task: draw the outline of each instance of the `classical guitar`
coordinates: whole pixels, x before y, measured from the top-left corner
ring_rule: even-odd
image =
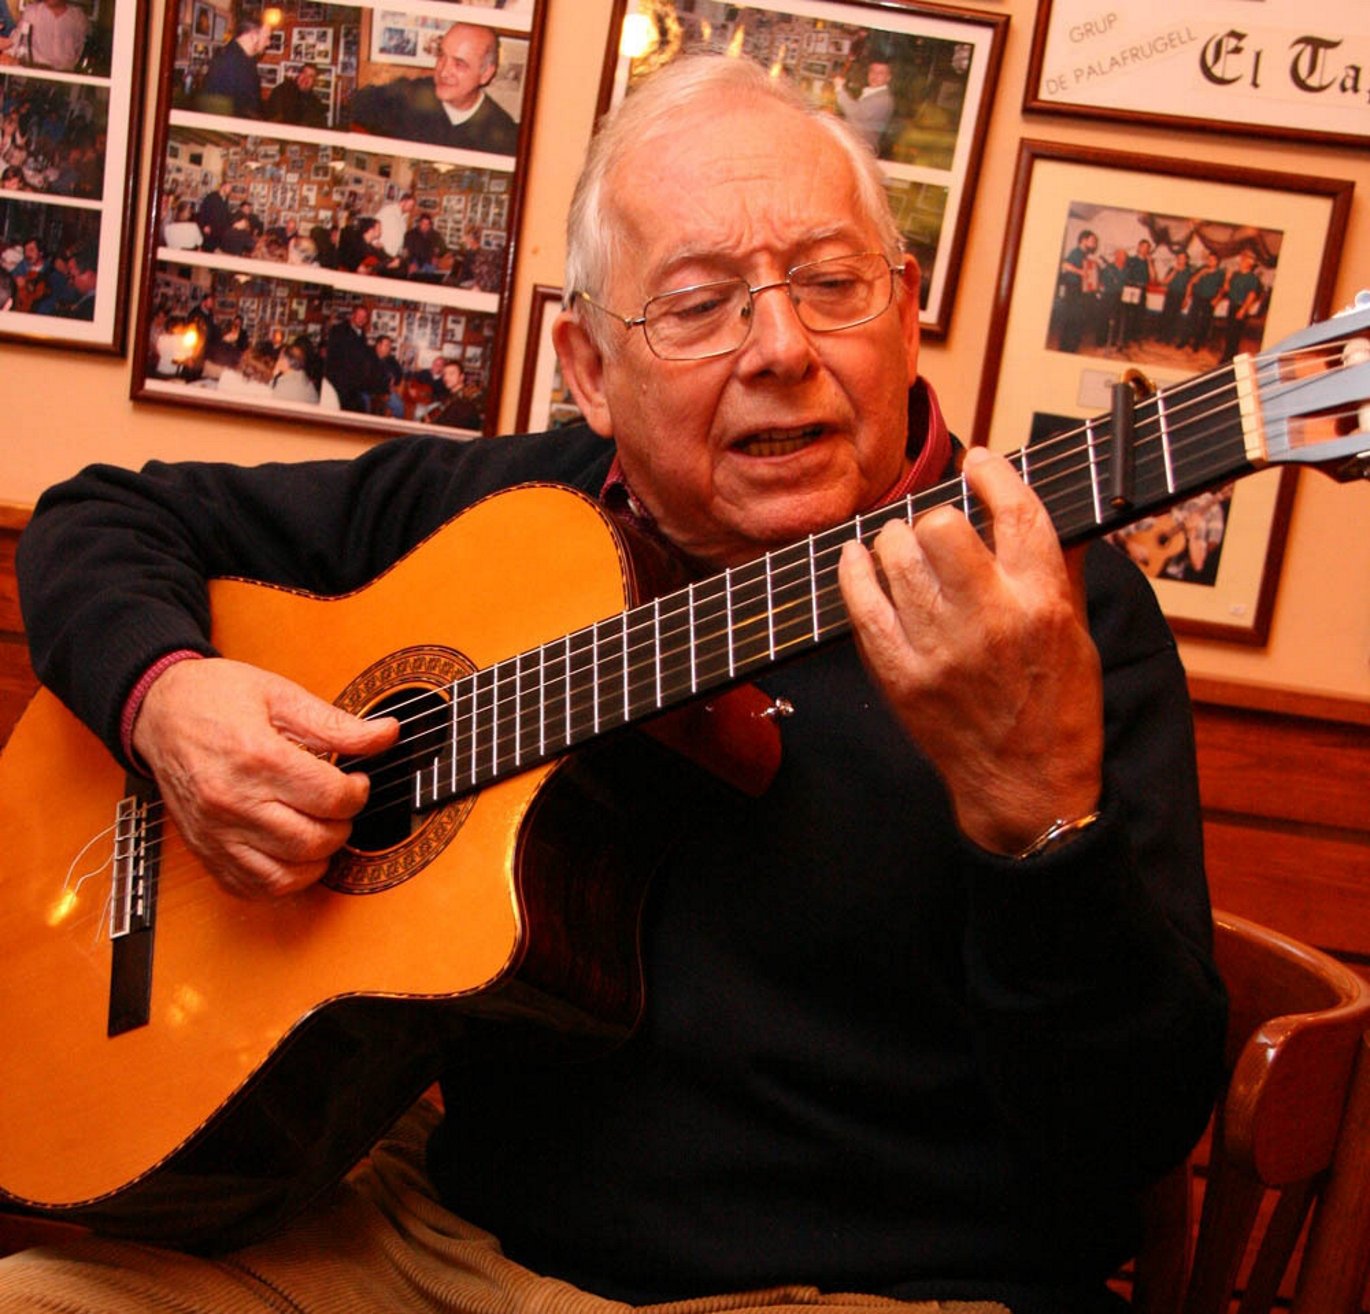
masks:
[[[0,1205],[83,1221],[114,1232],[202,1247],[235,1244],[279,1220],[342,1172],[435,1073],[440,1044],[456,1035],[622,1033],[634,1024],[641,996],[634,933],[645,869],[620,882],[612,810],[619,797],[650,808],[662,791],[648,786],[633,744],[673,760],[648,735],[611,733],[683,708],[703,722],[749,677],[848,633],[835,573],[841,543],[950,502],[983,526],[983,513],[960,478],[707,579],[645,599],[621,538],[592,501],[563,489],[532,485],[477,503],[362,591],[332,600],[229,579],[212,584],[213,639],[225,654],[275,669],[354,711],[397,713],[406,726],[400,746],[368,764],[373,799],[325,881],[283,903],[255,904],[228,897],[196,863],[146,785],[130,784],[97,742],[45,690],[37,693],[0,761],[0,920],[5,948],[0,1003],[7,1071],[0,1085]],[[1068,543],[1099,535],[1212,486],[1282,462],[1311,463],[1344,480],[1370,476],[1370,301],[1356,310],[1149,397],[1120,384],[1113,413],[1029,447],[1013,457]]]

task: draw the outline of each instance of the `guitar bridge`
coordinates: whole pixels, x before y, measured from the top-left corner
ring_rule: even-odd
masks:
[[[109,911],[109,929],[112,951],[107,1034],[112,1037],[148,1024],[150,1017],[154,921],[162,835],[160,799],[149,784],[135,787],[117,806]]]

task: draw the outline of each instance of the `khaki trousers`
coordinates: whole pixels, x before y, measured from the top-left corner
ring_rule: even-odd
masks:
[[[436,1111],[420,1104],[323,1203],[270,1240],[221,1258],[205,1259],[132,1243],[90,1238],[25,1251],[0,1261],[0,1311],[4,1314],[345,1314],[621,1314],[636,1308],[654,1314],[795,1314],[820,1307],[829,1314],[876,1309],[909,1314],[1009,1314],[1002,1305],[985,1302],[910,1303],[853,1294],[826,1294],[802,1285],[635,1308],[593,1296],[555,1279],[540,1276],[506,1259],[496,1238],[447,1211],[435,1199],[420,1165]]]

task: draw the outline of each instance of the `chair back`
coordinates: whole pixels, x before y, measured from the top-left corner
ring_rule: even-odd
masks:
[[[1295,1287],[1291,1314],[1355,1314],[1360,1311],[1370,1260],[1370,984],[1328,954],[1230,913],[1215,912],[1215,957],[1230,996],[1226,1090],[1214,1115],[1198,1233],[1190,1251],[1190,1164],[1159,1184],[1149,1203],[1146,1242],[1135,1266],[1134,1307],[1146,1314],[1227,1314],[1240,1294],[1239,1314],[1265,1314],[1274,1304],[1305,1222],[1312,1219]]]

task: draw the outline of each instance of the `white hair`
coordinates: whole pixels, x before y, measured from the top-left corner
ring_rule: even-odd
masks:
[[[607,284],[611,268],[624,257],[621,227],[607,192],[607,180],[621,159],[641,145],[679,130],[690,111],[702,107],[717,115],[721,105],[730,113],[746,102],[777,104],[798,113],[827,133],[850,162],[856,183],[855,196],[857,212],[872,225],[884,255],[896,264],[902,256],[903,242],[889,205],[883,174],[873,153],[841,118],[809,104],[788,80],[774,77],[753,60],[706,54],[679,57],[648,77],[602,120],[589,148],[568,213],[565,287],[568,300],[578,291],[600,299]],[[603,346],[599,316],[582,320],[596,342]]]

